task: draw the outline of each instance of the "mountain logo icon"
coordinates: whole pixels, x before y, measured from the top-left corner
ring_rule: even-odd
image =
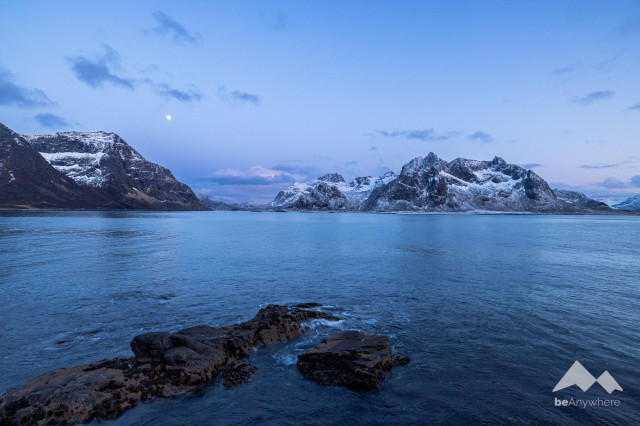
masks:
[[[578,386],[584,393],[597,381],[610,395],[614,390],[623,391],[621,387],[607,370],[596,379],[580,362],[576,361],[574,363],[557,384],[552,391],[555,392],[574,385]]]

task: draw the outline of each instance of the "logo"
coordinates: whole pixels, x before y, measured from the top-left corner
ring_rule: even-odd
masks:
[[[553,389],[554,392],[561,390],[574,385],[578,386],[585,393],[593,384],[597,382],[610,394],[615,390],[624,391],[618,383],[607,370],[596,379],[580,362],[576,361],[574,363]]]

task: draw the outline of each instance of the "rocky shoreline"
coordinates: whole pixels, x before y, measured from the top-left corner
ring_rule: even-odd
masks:
[[[21,386],[11,389],[0,397],[0,425],[33,425],[79,423],[114,418],[145,401],[196,391],[221,375],[226,387],[249,381],[257,368],[243,361],[253,348],[298,338],[309,329],[304,322],[314,319],[337,321],[336,317],[316,309],[320,304],[308,303],[291,306],[269,305],[259,311],[255,317],[243,323],[216,328],[204,325],[189,328],[175,332],[151,332],[136,336],[130,344],[135,357],[104,360],[94,363],[59,369],[44,374]],[[409,361],[407,357],[392,360],[388,336],[365,335],[353,330],[329,337],[312,350],[299,356],[298,368],[305,376],[322,384],[346,386],[356,390],[367,390],[375,388],[392,365],[400,365]]]

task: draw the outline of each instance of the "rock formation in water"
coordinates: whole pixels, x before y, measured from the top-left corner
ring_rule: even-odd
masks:
[[[54,208],[177,210],[203,210],[204,206],[188,186],[176,180],[169,170],[147,160],[116,134],[103,132],[66,132],[49,135],[19,135],[0,124],[0,207]]]
[[[35,425],[88,422],[97,419],[114,418],[143,401],[196,390],[202,385],[212,381],[220,372],[225,377],[225,386],[244,382],[254,373],[255,367],[240,362],[254,347],[290,340],[300,336],[306,331],[305,320],[324,318],[330,320],[338,319],[320,311],[309,309],[320,305],[316,304],[289,306],[270,305],[260,310],[254,318],[244,323],[217,328],[202,325],[175,332],[153,332],[136,336],[130,344],[135,357],[106,360],[91,364],[59,369],[42,375],[21,386],[11,389],[0,397],[0,424],[24,424]]]
[[[385,378],[386,372],[396,365],[403,365],[409,362],[409,358],[404,356],[392,357],[391,347],[388,336],[380,335],[367,335],[358,331],[345,331],[327,338],[314,348],[298,356],[297,366],[301,373],[311,380],[315,381],[323,385],[331,385],[344,386],[354,390],[371,390],[377,388],[381,381]]]
[[[614,208],[620,210],[634,212],[640,212],[640,195],[630,197],[623,201],[612,206]]]
[[[279,193],[271,205],[276,208],[307,210],[358,211],[472,212],[485,211],[492,212],[591,213],[605,213],[613,211],[607,205],[587,198],[583,194],[559,190],[553,191],[545,181],[532,171],[506,162],[497,156],[491,161],[481,161],[458,158],[448,163],[431,152],[427,157],[418,157],[403,166],[399,175],[388,173],[378,178],[362,176],[347,184],[341,175],[329,174],[309,183],[296,183]]]

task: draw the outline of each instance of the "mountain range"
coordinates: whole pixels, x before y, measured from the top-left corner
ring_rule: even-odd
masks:
[[[189,210],[206,210],[189,186],[175,179],[170,170],[147,160],[115,133],[97,132],[63,132],[50,135],[20,135],[0,123],[0,207],[8,208],[97,209]]]
[[[328,174],[308,183],[295,183],[279,193],[271,204],[272,208],[305,210],[358,211],[467,212],[520,212],[543,213],[608,213],[615,212],[607,204],[593,200],[578,192],[553,189],[539,176],[532,171],[506,162],[497,156],[492,161],[481,161],[458,158],[449,163],[431,152],[425,157],[417,157],[403,166],[399,175],[389,172],[379,177],[359,177],[348,183],[338,173]]]
[[[448,163],[431,152],[425,157],[416,157],[403,166],[399,174],[388,172],[379,177],[361,176],[347,183],[341,174],[330,173],[309,182],[296,183],[281,191],[269,205],[227,203],[204,195],[196,196],[189,186],[176,180],[170,170],[147,160],[115,133],[101,132],[63,132],[47,135],[20,135],[0,123],[0,208],[77,209],[208,210],[263,210],[409,212],[476,212],[602,214],[640,210],[640,195],[615,206],[619,211],[578,192],[551,188],[546,181],[532,171],[495,157],[490,162],[458,158]]]

